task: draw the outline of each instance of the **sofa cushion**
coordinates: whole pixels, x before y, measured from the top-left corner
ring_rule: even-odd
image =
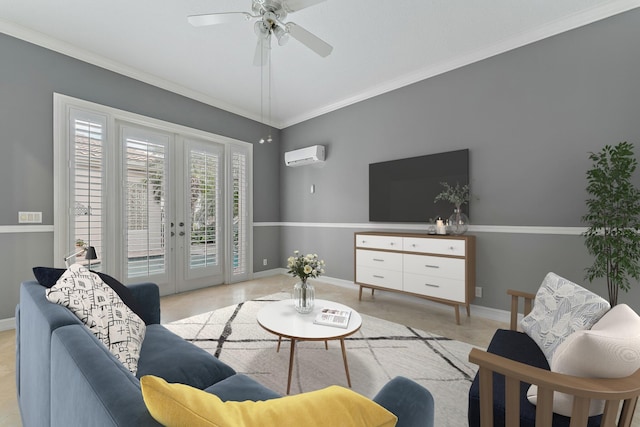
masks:
[[[118,295],[123,302],[147,324],[155,323],[149,319],[149,317],[138,302],[129,288],[113,277],[103,273],[89,270],[99,275],[103,282],[113,289]],[[37,282],[47,288],[53,287],[66,270],[62,268],[40,267],[35,267],[32,269]]]
[[[557,347],[570,335],[575,331],[589,329],[609,310],[610,306],[608,302],[596,294],[576,284],[553,273],[548,273],[536,294],[533,310],[521,320],[522,330],[531,337],[542,350],[546,358],[550,362]]]
[[[608,312],[589,330],[578,331],[569,336],[563,343],[558,346],[551,363],[551,371],[582,377],[595,378],[619,378],[631,375],[640,367],[640,318],[627,304],[618,304]],[[570,416],[573,402],[573,397],[564,393],[554,393],[554,412]],[[590,416],[600,414],[604,411],[604,401],[591,401]],[[537,386],[531,386],[528,393],[529,400],[535,404],[537,400]]]
[[[240,401],[249,400],[253,401],[266,400],[282,397],[279,394],[264,386],[248,376],[241,374],[235,374],[205,389],[206,392],[217,395],[223,401]]]
[[[233,369],[209,353],[178,336],[161,325],[156,324],[147,326],[146,333],[139,359],[137,377],[140,378],[145,375],[154,375],[163,378],[169,382],[183,383],[200,389],[204,389],[236,373]]]
[[[263,401],[231,401],[223,402],[218,396],[181,384],[170,384],[160,378],[149,376],[141,377],[141,383],[143,398],[151,415],[164,426],[183,426],[192,425],[217,427],[280,426],[288,425],[293,426],[317,427],[332,426],[392,427],[396,425],[397,417],[376,403],[348,389],[338,386],[333,386],[320,390]]]
[[[535,367],[549,370],[549,365],[544,354],[536,343],[525,333],[517,331],[498,329],[494,335],[486,351]],[[494,427],[505,427],[505,383],[503,375],[493,373],[493,382]],[[480,427],[479,376],[476,375],[469,391],[469,400],[468,415],[469,427]],[[520,383],[521,427],[535,427],[535,406],[527,400],[527,394],[530,384]],[[570,427],[570,418],[557,414],[553,414],[553,427]],[[592,427],[599,426],[601,416],[590,417],[587,426]]]
[[[123,365],[133,373],[136,373],[140,351],[145,334],[145,324],[135,313],[126,306],[114,291],[101,280],[97,274],[91,272],[80,264],[73,264],[60,278],[54,286],[46,290],[46,296],[49,301],[67,307],[83,322]]]

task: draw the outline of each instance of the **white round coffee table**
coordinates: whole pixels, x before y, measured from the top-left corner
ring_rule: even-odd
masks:
[[[266,304],[257,314],[257,321],[260,326],[279,337],[277,351],[279,351],[282,338],[287,338],[291,340],[287,389],[287,394],[289,394],[291,384],[295,347],[297,341],[325,341],[325,347],[328,348],[327,340],[339,340],[341,345],[343,359],[348,385],[351,385],[344,339],[359,330],[362,323],[362,319],[359,313],[346,305],[316,298],[313,311],[307,314],[299,314],[295,309],[293,300],[289,299]],[[333,308],[343,310],[352,310],[349,322],[346,328],[318,325],[313,322],[316,317],[323,308]]]

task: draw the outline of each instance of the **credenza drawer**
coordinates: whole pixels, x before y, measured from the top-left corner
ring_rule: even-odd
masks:
[[[371,235],[357,234],[355,239],[356,247],[365,248],[380,249],[393,250],[402,251],[403,239],[404,238],[397,236]]]
[[[451,239],[447,239],[412,237],[403,237],[403,251],[438,254],[465,257],[465,240]]]
[[[404,281],[404,291],[427,296],[464,303],[465,301],[465,282],[462,280],[410,273],[405,272],[403,277]]]
[[[401,270],[389,270],[358,265],[356,268],[356,282],[378,286],[398,290],[402,290],[402,286],[403,274]]]
[[[465,259],[428,256],[424,255],[404,254],[403,263],[403,267],[404,271],[410,273],[450,278],[464,281],[465,277]]]
[[[359,266],[363,266],[401,271],[402,269],[403,257],[403,253],[377,251],[358,249],[356,251],[356,264]]]

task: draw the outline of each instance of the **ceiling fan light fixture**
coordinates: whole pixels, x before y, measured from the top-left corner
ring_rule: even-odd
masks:
[[[284,46],[289,40],[290,36],[288,31],[279,26],[276,26],[273,31],[280,46]]]
[[[259,38],[265,38],[268,34],[268,30],[265,25],[264,21],[260,20],[254,24],[254,29],[255,33],[258,37]]]

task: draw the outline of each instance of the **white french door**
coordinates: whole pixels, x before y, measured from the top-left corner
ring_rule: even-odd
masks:
[[[225,244],[225,213],[224,186],[224,145],[126,125],[121,127],[125,190],[123,194],[123,204],[126,208],[123,220],[126,232],[124,240],[125,251],[122,255],[128,279],[149,280],[160,284],[165,288],[163,293],[177,292],[195,289],[205,286],[223,283],[225,279],[223,267],[227,264],[233,269],[232,263],[226,261]]]
[[[56,182],[67,182],[64,186],[56,184],[57,196],[56,218],[64,218],[55,229],[56,260],[79,240],[96,248],[99,260],[85,261],[80,255],[75,262],[91,263],[90,267],[113,275],[128,283],[151,281],[158,284],[163,295],[223,283],[229,283],[251,278],[251,189],[250,185],[251,145],[150,119],[145,120],[105,107],[96,111],[56,102],[56,117],[62,121],[60,109],[65,111],[64,123],[58,123],[55,140]]]

